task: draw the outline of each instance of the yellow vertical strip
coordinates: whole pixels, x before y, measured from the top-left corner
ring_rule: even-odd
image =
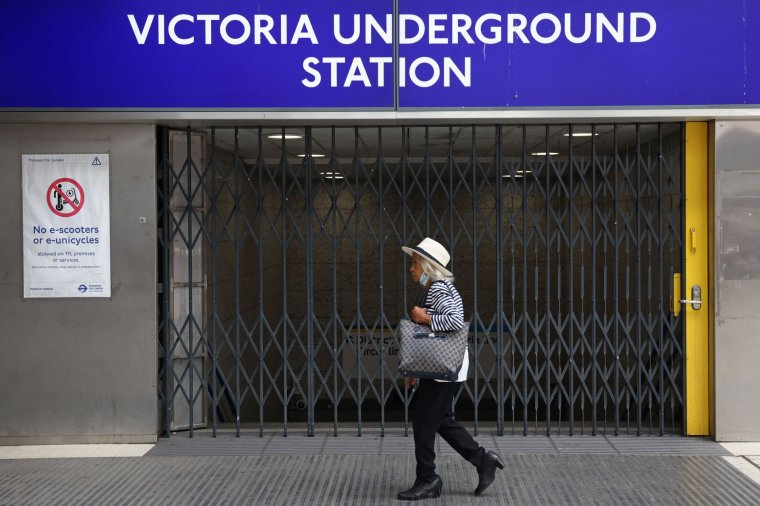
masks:
[[[708,295],[708,305],[711,309],[708,316],[709,320],[708,325],[709,383],[709,395],[708,399],[709,411],[709,434],[714,437],[716,433],[715,428],[715,311],[711,310],[715,307],[715,257],[713,253],[715,249],[715,158],[715,122],[710,122],[708,133],[708,167],[707,177],[708,199],[707,205],[708,215],[708,277],[710,288]]]
[[[710,426],[709,385],[709,319],[710,312],[708,263],[709,259],[708,182],[708,160],[709,135],[707,123],[690,122],[686,124],[685,191],[685,290],[682,294],[684,299],[694,299],[695,293],[692,288],[698,285],[702,302],[698,310],[691,304],[683,304],[686,330],[686,431],[687,435],[709,435]]]
[[[673,273],[673,284],[672,289],[673,297],[671,303],[671,310],[675,317],[679,316],[682,309],[682,305],[680,301],[683,297],[681,297],[681,273]]]

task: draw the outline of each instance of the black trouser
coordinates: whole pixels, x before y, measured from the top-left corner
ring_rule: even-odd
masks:
[[[415,395],[415,403],[413,413],[413,428],[415,445],[416,469],[417,481],[431,482],[436,478],[435,467],[435,436],[437,432],[447,443],[463,457],[477,467],[482,464],[485,451],[472,437],[469,432],[455,420],[452,405],[453,397],[462,385],[457,382],[439,382],[427,379],[421,379]]]

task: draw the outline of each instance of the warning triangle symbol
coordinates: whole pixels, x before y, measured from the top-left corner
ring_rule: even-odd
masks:
[[[92,163],[92,165],[101,165],[101,163],[98,157],[95,157]]]

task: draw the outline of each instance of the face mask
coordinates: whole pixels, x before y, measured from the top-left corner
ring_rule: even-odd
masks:
[[[419,283],[424,287],[425,287],[429,279],[430,279],[427,273],[423,272],[420,278]]]

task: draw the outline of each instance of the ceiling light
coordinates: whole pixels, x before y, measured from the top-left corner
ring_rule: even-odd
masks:
[[[267,137],[271,139],[283,140],[302,139],[303,137],[302,135],[289,133],[281,134],[283,133],[276,133],[274,134],[267,134]]]
[[[530,170],[518,170],[516,171],[515,172],[514,177],[518,178],[522,178],[525,174],[530,174],[533,172]],[[505,174],[501,177],[506,178],[510,178],[513,176],[510,174]]]
[[[598,133],[586,132],[573,132],[572,135],[574,137],[587,137],[596,136],[600,135]],[[570,136],[569,132],[564,134],[565,138]]]
[[[529,154],[532,156],[546,156],[547,154],[550,156],[555,156],[560,154],[557,152],[548,152],[550,153],[542,152],[533,152]]]
[[[312,153],[310,156],[313,158],[322,158],[326,156],[327,155],[316,153]],[[303,158],[307,157],[307,154],[299,154],[298,157]]]
[[[339,172],[320,172],[320,175],[326,179],[344,179],[344,176]]]

